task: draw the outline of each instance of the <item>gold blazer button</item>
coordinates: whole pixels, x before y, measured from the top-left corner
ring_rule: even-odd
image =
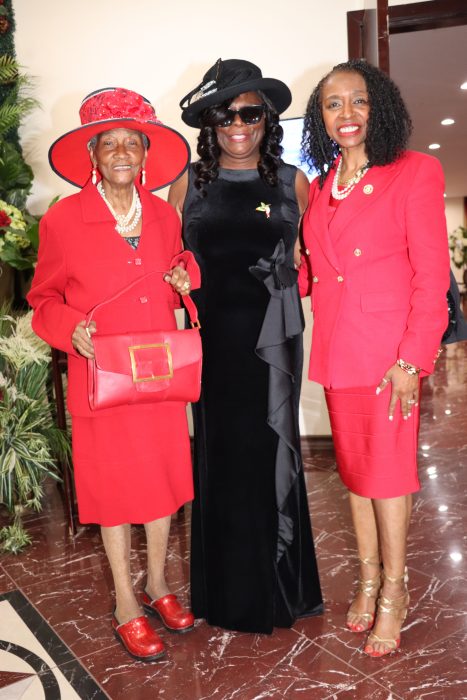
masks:
[[[342,283],[344,280],[343,276],[338,275],[340,276],[337,277],[337,281],[340,283]]]
[[[364,194],[369,195],[373,193],[373,185],[369,184],[366,184],[363,188],[363,190]]]
[[[361,256],[362,254],[362,250],[358,248],[356,248],[353,252],[353,254],[357,257]]]
[[[319,278],[317,276],[313,276],[312,281],[314,282],[312,283],[317,283],[319,282]]]

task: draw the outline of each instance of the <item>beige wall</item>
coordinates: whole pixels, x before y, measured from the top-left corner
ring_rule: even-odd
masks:
[[[454,197],[452,198],[446,198],[445,200],[447,227],[448,233],[454,231],[457,227],[466,225],[464,213],[464,199],[461,197]]]
[[[196,132],[181,122],[178,104],[181,97],[198,83],[206,69],[218,58],[246,58],[260,65],[264,74],[281,78],[290,85],[295,99],[285,116],[302,115],[310,91],[321,75],[334,64],[347,58],[346,11],[363,8],[363,0],[334,0],[324,5],[316,0],[290,0],[283,2],[268,0],[238,0],[233,3],[222,3],[217,0],[133,0],[40,0],[15,0],[17,56],[27,72],[36,76],[36,95],[42,106],[23,126],[22,139],[26,156],[36,175],[30,210],[42,212],[55,194],[68,194],[74,191],[50,171],[47,161],[47,149],[58,135],[78,125],[78,110],[81,99],[92,90],[109,85],[120,85],[140,92],[153,102],[161,119],[182,131],[193,146]]]

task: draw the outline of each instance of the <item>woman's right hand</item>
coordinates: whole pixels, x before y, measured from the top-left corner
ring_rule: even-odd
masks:
[[[388,414],[389,420],[393,422],[396,403],[400,400],[400,408],[404,421],[411,417],[413,407],[419,405],[419,378],[418,374],[409,374],[403,370],[395,363],[386,373],[376,390],[377,395],[384,391],[388,385],[391,385],[391,397],[389,405]]]
[[[96,323],[92,320],[87,327],[86,321],[81,321],[76,327],[72,335],[72,346],[84,357],[90,359],[94,359],[94,349],[91,337],[96,331]]]

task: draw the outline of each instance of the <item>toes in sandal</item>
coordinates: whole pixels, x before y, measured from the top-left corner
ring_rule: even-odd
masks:
[[[400,595],[394,598],[389,598],[383,595],[379,596],[377,604],[378,613],[386,613],[402,623],[406,619],[410,597],[407,588],[408,577],[407,566],[403,575],[396,577],[391,577],[383,572],[383,577],[393,583],[403,582],[405,591]],[[400,636],[397,638],[382,638],[372,632],[368,636],[364,650],[365,654],[374,657],[381,657],[392,653],[400,647]],[[386,649],[382,651],[378,651],[374,649],[375,643],[384,645]]]
[[[346,625],[349,630],[356,633],[364,632],[370,630],[373,626],[375,618],[375,612],[369,613],[360,613],[352,609],[352,604],[347,613]],[[374,599],[376,603],[381,583],[381,570],[378,575],[369,579],[359,579],[358,591],[370,599]],[[376,566],[380,569],[381,565],[379,559],[369,557],[358,560],[363,564]],[[355,619],[364,620],[356,624]]]

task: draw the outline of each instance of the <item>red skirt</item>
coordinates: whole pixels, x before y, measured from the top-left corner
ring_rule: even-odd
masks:
[[[347,488],[357,495],[369,498],[391,498],[409,494],[419,490],[420,486],[417,471],[417,454],[419,419],[419,407],[413,407],[412,416],[405,421],[402,416],[398,402],[392,422],[388,418],[388,409],[391,393],[389,385],[380,395],[376,395],[374,387],[366,387],[339,389],[326,389],[325,394],[329,413],[339,475]]]
[[[108,527],[126,523],[143,524],[176,512],[180,506],[193,499],[193,485],[190,446],[185,406],[180,403],[159,403],[109,410],[91,417],[72,416],[72,442],[74,473],[78,504],[79,518],[82,523],[96,523]]]

